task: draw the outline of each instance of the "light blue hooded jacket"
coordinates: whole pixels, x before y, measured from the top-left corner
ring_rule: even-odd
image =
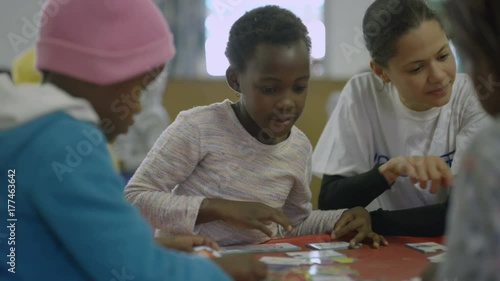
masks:
[[[75,98],[50,84],[14,86],[8,76],[0,74],[0,179],[1,185],[0,202],[0,280],[36,280],[65,281],[94,280],[105,281],[192,280],[229,280],[228,276],[209,259],[163,249],[155,244],[149,227],[135,208],[126,202],[123,196],[123,183],[113,168],[106,146],[106,139],[98,127],[99,118],[87,100]]]

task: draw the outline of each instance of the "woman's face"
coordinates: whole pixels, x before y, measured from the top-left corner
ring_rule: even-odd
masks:
[[[429,20],[424,22],[417,28],[409,31],[399,38],[396,44],[396,54],[388,62],[387,66],[381,70],[383,79],[394,84],[398,91],[402,103],[408,108],[415,111],[424,111],[436,107],[443,106],[449,102],[452,92],[452,88],[456,73],[456,63],[446,35],[438,22],[434,20]]]

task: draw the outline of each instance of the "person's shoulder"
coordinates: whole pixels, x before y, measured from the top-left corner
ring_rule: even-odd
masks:
[[[474,84],[472,79],[468,74],[464,73],[457,73],[455,77],[453,86],[455,89],[456,90],[465,88],[469,89],[470,88],[474,88]]]
[[[56,111],[38,117],[3,132],[3,135],[16,138],[16,144],[23,147],[23,149],[38,150],[36,154],[38,156],[46,154],[50,156],[54,151],[72,144],[77,143],[82,140],[92,140],[93,146],[106,144],[106,139],[104,135],[97,125],[93,123],[76,119],[63,111]]]
[[[61,111],[57,111],[36,118],[10,130],[9,139],[16,138],[12,145],[12,152],[6,157],[22,166],[28,166],[33,167],[35,172],[40,176],[47,180],[58,173],[61,169],[65,171],[72,171],[88,161],[84,161],[91,156],[89,155],[97,156],[101,159],[107,159],[106,138],[97,125],[93,123],[76,119],[65,112]]]
[[[489,81],[485,80],[485,85],[476,88],[473,81],[469,75],[464,73],[457,73],[453,84],[451,100],[450,101],[450,105],[455,108],[461,108],[465,110],[470,110],[472,106],[479,109],[481,107],[477,104],[479,103],[477,95],[488,93],[488,82]]]
[[[460,83],[472,83],[472,79],[469,74],[465,73],[456,73],[455,77],[455,81]]]
[[[215,118],[219,119],[222,116],[226,115],[231,108],[230,104],[232,103],[228,100],[224,101],[207,105],[196,106],[194,107],[180,112],[177,118],[181,118],[191,120],[192,122],[196,122],[201,121],[205,122],[208,120],[214,120]]]
[[[309,139],[305,133],[296,126],[293,126],[292,129],[291,135],[293,144],[298,147],[305,149],[312,152],[312,145]]]
[[[471,142],[463,159],[462,168],[465,172],[472,171],[476,173],[484,184],[478,187],[485,188],[488,186],[494,186],[495,190],[498,186],[498,180],[500,176],[500,117],[497,117],[492,123],[478,132]]]
[[[498,116],[489,123],[486,127],[479,131],[472,142],[471,147],[473,149],[484,151],[488,151],[487,154],[491,156],[491,152],[500,157],[500,141],[500,116]],[[499,163],[500,162],[500,158],[498,158]]]
[[[349,79],[347,83],[358,87],[361,89],[371,90],[376,89],[381,89],[384,85],[382,81],[371,71],[367,71],[367,72],[360,73],[353,76]]]
[[[345,87],[341,94],[344,98],[358,102],[360,101],[364,101],[368,98],[375,98],[378,96],[384,96],[381,92],[387,89],[387,85],[384,84],[373,72],[369,71],[354,75],[348,80]]]
[[[462,73],[457,73],[455,77],[455,79],[453,83],[453,95],[456,97],[468,96],[472,96],[475,95],[475,89],[474,84],[471,78],[468,74]]]
[[[45,147],[45,151],[52,153],[56,151],[66,151],[64,148],[68,146],[75,146],[75,149],[84,149],[93,150],[99,146],[104,147],[107,142],[107,139],[97,125],[93,123],[76,119],[64,112],[61,111],[55,112],[32,121],[37,123],[32,128],[34,147],[41,150]]]

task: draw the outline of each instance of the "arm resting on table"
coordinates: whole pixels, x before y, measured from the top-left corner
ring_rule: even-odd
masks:
[[[448,210],[448,201],[443,203],[408,209],[391,211],[379,209],[370,213],[372,221],[372,227],[375,232],[382,235],[411,236],[421,236],[426,237],[443,235],[445,230],[447,210]]]

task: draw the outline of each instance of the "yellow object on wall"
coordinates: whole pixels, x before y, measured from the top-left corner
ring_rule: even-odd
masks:
[[[14,60],[12,66],[11,73],[13,81],[17,84],[26,83],[40,83],[42,79],[40,72],[36,70],[34,66],[35,52],[34,48],[29,48],[31,49],[26,50],[17,56]]]

